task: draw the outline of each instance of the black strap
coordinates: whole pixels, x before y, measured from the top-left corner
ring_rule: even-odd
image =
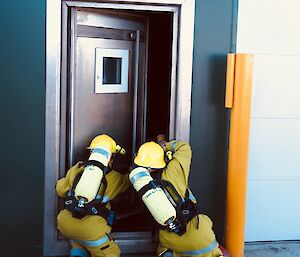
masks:
[[[76,218],[81,219],[87,215],[98,215],[102,217],[107,220],[108,223],[111,227],[115,217],[115,212],[114,212],[106,207],[107,203],[103,203],[102,201],[106,191],[107,185],[107,181],[104,172],[104,175],[102,179],[98,190],[100,197],[99,199],[95,199],[87,204],[83,207],[79,207],[78,204],[79,201],[75,198],[75,189],[83,173],[79,173],[74,180],[68,196],[65,202],[65,208],[72,212],[72,216]],[[101,162],[90,160],[92,161],[87,161],[85,166],[92,165],[96,166],[102,169],[102,168],[94,164]]]
[[[86,167],[89,166],[95,166],[101,169],[105,175],[109,173],[112,170],[109,167],[104,165],[100,162],[96,160],[88,160],[84,162],[84,166]]]
[[[142,196],[149,190],[152,189],[158,188],[159,186],[159,185],[158,181],[154,180],[151,181],[140,189],[138,192],[139,195]]]
[[[74,193],[76,187],[83,173],[82,171],[81,173],[77,174],[74,180],[70,190]]]
[[[190,198],[189,195],[190,197],[189,189],[187,187],[185,194],[185,198]]]
[[[187,222],[188,222],[193,219],[193,217],[197,216],[197,229],[199,229],[199,222],[200,222],[198,214],[200,214],[200,212],[199,208],[198,208],[196,203],[191,200],[190,195],[190,191],[187,187],[185,195],[185,201],[190,205],[193,210],[192,211],[193,216],[191,216]]]
[[[174,222],[176,229],[171,231],[181,236],[186,232],[186,227],[189,222],[196,216],[198,217],[197,228],[198,230],[199,226],[199,218],[198,216],[199,212],[197,208],[195,203],[190,200],[189,196],[189,192],[187,188],[184,199],[180,195],[172,183],[168,181],[159,179],[161,175],[156,173],[155,179],[151,181],[140,189],[138,193],[141,197],[149,190],[157,188],[161,188],[169,199],[170,202],[176,204],[174,207],[176,211],[176,219]],[[158,226],[164,229],[169,229],[168,227]]]
[[[115,212],[110,209],[109,210],[106,206],[105,207],[106,203],[103,203],[95,202],[99,200],[93,200],[95,201],[94,205],[92,202],[92,206],[94,206],[91,208],[90,215],[98,215],[102,217],[107,220],[108,224],[108,225],[112,226],[113,223],[116,215]]]
[[[99,187],[98,192],[100,191],[101,201],[99,202],[102,202],[103,197],[104,197],[107,186],[107,181],[105,175],[108,173],[104,173],[104,175],[100,183]],[[84,172],[80,172],[75,178],[71,187],[69,191],[69,196],[75,195],[74,194],[74,192],[77,185],[83,173]],[[93,164],[88,164],[85,166],[91,165],[95,165]],[[94,162],[92,159],[91,162]],[[87,161],[87,163],[89,162],[91,161]],[[95,162],[97,162],[96,160]],[[99,161],[98,163],[100,163]]]
[[[184,201],[172,183],[166,180],[161,180],[160,182],[163,186],[172,199],[176,204],[176,210],[181,208],[182,205]],[[175,194],[176,198],[175,200],[174,196]],[[168,189],[169,188],[171,189]]]
[[[186,232],[187,228],[187,225],[196,215],[198,219],[197,228],[198,230],[199,226],[199,221],[198,212],[196,208],[194,203],[189,199],[184,199],[186,200],[182,203],[181,207],[176,209],[176,218],[173,222],[173,226],[168,227],[164,228],[171,232],[173,232],[180,236],[181,236]]]
[[[71,211],[73,217],[80,219],[88,215],[98,215],[102,217],[107,220],[108,224],[108,225],[112,226],[113,223],[115,218],[115,212],[111,210],[106,207],[106,203],[100,203],[99,200],[94,200],[87,204],[83,207],[78,207],[78,200],[74,197],[68,197],[65,202],[65,208]]]
[[[177,223],[177,231],[173,231],[180,236],[184,234],[186,231],[186,227],[189,222],[196,216],[198,217],[197,228],[198,230],[199,226],[199,219],[198,214],[199,212],[197,208],[195,203],[193,203],[189,197],[189,195],[187,195],[188,189],[186,191],[184,200],[183,198],[182,198],[172,183],[166,180],[161,180],[160,183],[166,192],[172,199],[176,204],[175,209],[176,211],[177,221],[174,222]]]

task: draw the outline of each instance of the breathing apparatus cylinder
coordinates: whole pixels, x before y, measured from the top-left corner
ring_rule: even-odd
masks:
[[[155,220],[162,226],[166,226],[171,223],[176,219],[176,210],[167,197],[163,189],[154,185],[153,180],[150,174],[146,168],[142,167],[137,167],[130,172],[129,178],[135,190],[138,192],[145,186],[152,183],[153,186],[148,189],[142,196],[143,201]]]
[[[105,175],[103,170],[96,166],[92,165],[87,165],[84,170],[80,179],[75,189],[75,197],[79,202],[78,206],[83,208],[83,205],[88,203],[95,199],[97,195],[103,176]],[[99,147],[92,150],[91,154],[88,160],[92,160],[97,161],[101,163],[105,166],[107,166],[109,161],[111,157],[111,153],[107,150]]]

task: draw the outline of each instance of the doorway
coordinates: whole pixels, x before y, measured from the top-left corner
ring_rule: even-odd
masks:
[[[69,244],[56,232],[55,219],[60,205],[49,184],[55,185],[57,179],[65,175],[66,170],[78,160],[86,158],[87,153],[84,149],[93,137],[101,133],[106,133],[110,135],[127,150],[126,157],[120,157],[115,168],[124,173],[128,172],[134,153],[143,142],[155,139],[157,133],[164,133],[170,138],[188,140],[189,130],[190,96],[190,84],[185,82],[185,89],[179,86],[187,75],[191,76],[191,63],[189,72],[177,71],[177,67],[186,63],[192,57],[191,52],[183,58],[184,50],[179,35],[179,16],[182,5],[177,3],[171,6],[122,4],[124,5],[77,2],[62,2],[61,47],[61,59],[60,80],[56,82],[56,95],[59,99],[57,112],[48,111],[48,116],[52,115],[57,133],[51,134],[49,130],[52,125],[48,118],[46,138],[46,180],[45,200],[54,204],[50,207],[45,205],[45,228],[45,255],[53,256],[67,254]],[[112,203],[119,214],[113,230],[123,253],[153,252],[155,248],[151,238],[153,224],[151,217],[145,219],[147,212],[133,190],[131,188]],[[51,148],[47,142],[52,137],[57,144]],[[50,101],[52,105],[58,102],[56,98]],[[53,155],[47,155],[50,151],[54,151]],[[189,105],[186,109],[182,112],[185,105]],[[57,173],[53,177],[53,169]],[[185,28],[180,33],[185,34]],[[48,98],[54,97],[49,93]],[[55,166],[51,161],[55,160]],[[52,168],[52,176],[49,169]],[[139,244],[138,250],[135,244]]]
[[[63,177],[68,169],[79,161],[87,160],[89,152],[86,148],[93,137],[104,133],[113,137],[126,151],[126,156],[119,156],[114,162],[114,169],[124,174],[128,173],[135,154],[139,146],[146,141],[156,140],[156,136],[162,133],[169,137],[170,113],[172,50],[172,31],[173,17],[170,13],[162,12],[128,11],[119,11],[107,9],[79,8],[71,8],[68,24],[68,36],[67,63],[69,76],[62,89],[60,113],[64,114],[65,120],[61,119],[60,129],[65,137],[60,139],[66,143],[61,145],[60,176]],[[117,214],[113,229],[115,236],[119,238],[121,232],[126,232],[126,236],[139,234],[148,238],[155,223],[132,187],[111,202]],[[63,207],[62,201],[59,206]]]

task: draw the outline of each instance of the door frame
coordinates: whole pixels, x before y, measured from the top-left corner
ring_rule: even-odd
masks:
[[[60,109],[61,93],[61,83],[67,79],[63,77],[67,75],[66,52],[61,50],[67,48],[66,32],[65,34],[68,8],[75,7],[85,7],[106,9],[107,8],[119,10],[131,10],[171,12],[174,18],[173,23],[172,59],[171,74],[170,124],[169,136],[172,138],[189,141],[190,131],[191,98],[192,82],[192,71],[194,27],[195,0],[124,0],[120,1],[114,0],[98,0],[97,2],[83,1],[47,0],[46,23],[46,87],[45,126],[45,180],[44,203],[44,256],[56,256],[68,253],[68,245],[62,240],[58,240],[57,236],[56,221],[56,212],[58,201],[54,188],[59,175],[61,140],[63,136],[60,130],[60,121],[61,117]],[[136,243],[132,240],[137,240],[146,246],[149,242],[143,236],[142,232],[137,232],[130,236],[123,234],[118,241],[124,247],[129,247]]]

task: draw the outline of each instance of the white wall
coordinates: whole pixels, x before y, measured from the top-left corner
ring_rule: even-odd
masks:
[[[288,240],[300,239],[300,0],[239,0],[237,43],[237,53],[254,53],[254,74],[250,136],[248,186],[246,220],[246,241]]]

